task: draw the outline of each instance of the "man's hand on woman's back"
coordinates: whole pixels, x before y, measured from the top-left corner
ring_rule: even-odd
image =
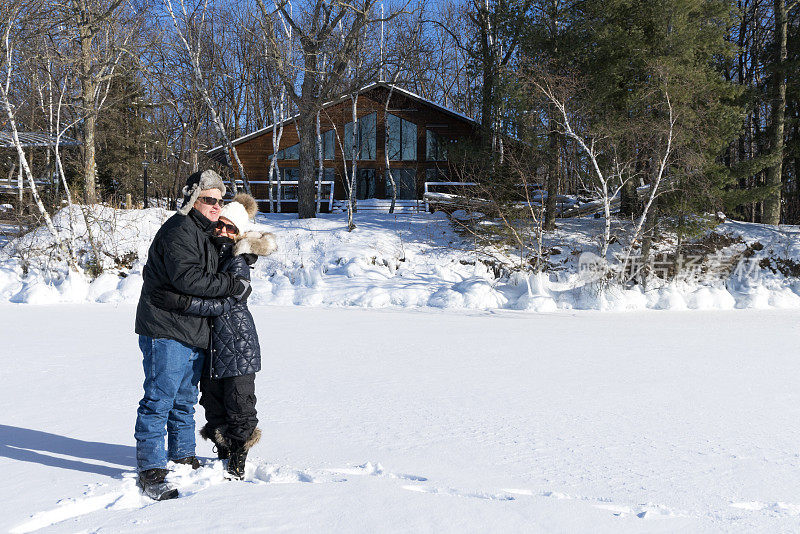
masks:
[[[236,278],[236,284],[235,284],[232,296],[239,301],[246,300],[252,292],[252,288],[250,282],[243,278]]]
[[[160,288],[152,290],[150,297],[152,304],[159,308],[169,311],[183,312],[187,309],[190,303],[190,298],[191,297]]]

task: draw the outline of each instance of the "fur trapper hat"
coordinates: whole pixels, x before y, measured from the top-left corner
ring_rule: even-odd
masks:
[[[251,231],[240,235],[234,248],[234,255],[247,254],[255,254],[259,256],[266,256],[271,254],[278,249],[275,237],[272,233],[266,232]]]
[[[182,191],[184,197],[182,207],[177,211],[183,215],[187,215],[200,195],[201,191],[213,189],[218,189],[224,197],[226,191],[226,187],[221,176],[213,170],[208,169],[201,172],[199,171],[194,173],[188,177],[186,184]]]
[[[224,206],[220,213],[220,217],[224,217],[233,223],[239,230],[240,234],[246,233],[251,226],[251,221],[254,217],[257,211],[257,204],[254,198],[247,194],[241,193],[236,195],[232,201]]]

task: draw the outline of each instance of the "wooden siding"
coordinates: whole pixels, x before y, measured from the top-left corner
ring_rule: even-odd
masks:
[[[417,159],[413,161],[390,161],[391,169],[416,169],[416,198],[422,197],[427,169],[447,166],[446,162],[428,161],[426,151],[426,128],[436,132],[446,142],[476,136],[476,123],[443,111],[434,105],[412,98],[401,92],[394,91],[387,112],[415,124],[417,128]],[[357,114],[359,118],[376,112],[376,160],[358,160],[357,169],[375,169],[377,177],[382,177],[385,169],[386,121],[384,108],[389,89],[382,84],[359,94]],[[271,156],[273,152],[271,128],[256,136],[238,144],[236,148],[250,181],[267,181]],[[352,101],[348,98],[343,101],[326,107],[320,115],[320,129],[323,134],[335,127],[344,144],[345,124],[352,121]],[[341,200],[347,198],[344,180],[342,151],[338,140],[335,140],[334,160],[324,160],[323,167],[335,169],[335,181],[334,198]],[[300,143],[295,121],[288,121],[284,125],[279,151]],[[253,195],[262,199],[268,197],[267,184],[252,184]],[[300,167],[298,160],[278,160],[279,167],[283,169]],[[387,194],[383,178],[377,180],[376,197],[385,198]],[[283,203],[281,211],[296,211],[296,203]],[[264,211],[268,210],[267,203],[262,202],[260,208]]]

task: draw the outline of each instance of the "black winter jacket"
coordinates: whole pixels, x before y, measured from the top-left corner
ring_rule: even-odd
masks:
[[[149,297],[154,289],[161,288],[183,294],[201,297],[225,297],[233,294],[236,281],[232,272],[218,272],[219,262],[218,251],[211,241],[214,224],[193,207],[187,216],[177,213],[165,222],[157,233],[149,249],[147,262],[143,270],[144,281],[136,313],[135,333],[155,338],[173,339],[204,350],[210,346],[210,326],[207,318],[178,312],[164,310],[152,304]]]
[[[247,306],[246,300],[240,301],[232,297],[217,299],[207,299],[192,297],[185,313],[205,317],[212,317],[212,341],[208,361],[210,377],[215,379],[232,377],[256,373],[261,369],[261,356],[258,336],[253,318]],[[233,242],[227,239],[218,239],[220,246],[220,272],[228,272],[239,278],[250,280],[250,268],[245,259],[245,253],[262,253],[258,245],[251,248],[250,243],[240,241],[234,249]],[[270,234],[256,238],[252,237],[244,238],[253,243],[258,239],[274,240]],[[269,244],[267,254],[273,250],[274,245]]]

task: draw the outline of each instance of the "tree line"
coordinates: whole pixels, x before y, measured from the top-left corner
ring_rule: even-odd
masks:
[[[800,222],[800,79],[800,10],[797,0],[447,0],[441,2],[308,0],[8,0],[0,6],[3,27],[0,48],[0,129],[47,133],[80,141],[78,147],[8,154],[1,163],[9,177],[24,163],[32,178],[56,182],[42,197],[43,210],[77,198],[86,204],[142,197],[143,163],[147,162],[151,197],[177,199],[188,173],[213,163],[203,160],[209,147],[227,145],[225,171],[249,191],[247,176],[231,140],[292,116],[300,135],[299,216],[314,217],[319,114],[325,102],[382,78],[475,119],[480,125],[477,145],[451,151],[455,174],[499,195],[524,183],[538,192],[543,230],[555,227],[559,196],[567,193],[601,201],[610,222],[612,209],[631,221],[642,243],[659,223],[687,229],[696,215],[720,212],[739,219],[775,224]]]

